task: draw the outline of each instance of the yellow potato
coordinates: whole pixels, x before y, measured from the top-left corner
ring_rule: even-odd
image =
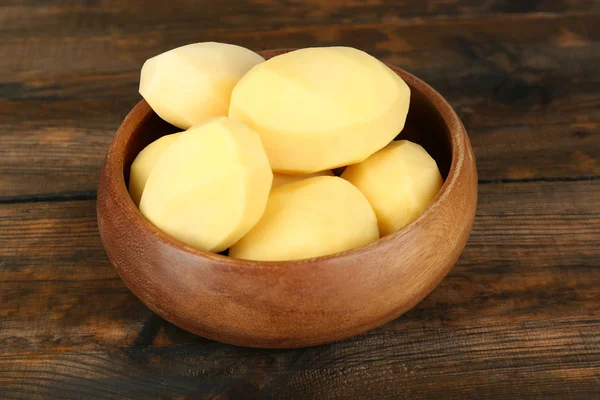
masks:
[[[164,136],[151,143],[141,151],[135,159],[130,168],[129,191],[131,197],[135,204],[138,206],[147,180],[158,158],[162,153],[176,138],[179,133]]]
[[[273,175],[273,180],[272,187],[274,188],[286,184],[294,182],[301,180],[319,176],[334,176],[333,172],[330,170],[326,170],[324,171],[320,171],[312,174],[304,175],[290,175],[275,173]]]
[[[409,106],[410,89],[400,77],[378,60],[360,50],[344,47],[307,48],[280,55],[254,67],[240,80],[233,90],[229,112],[229,117],[242,121],[260,134],[274,172],[292,174],[306,174],[360,162],[386,145],[403,129]]]
[[[439,191],[444,182],[435,161],[420,145],[404,140],[393,142],[361,163],[348,166],[341,176],[357,187],[367,198],[375,211],[378,221],[381,236],[400,230],[414,220],[428,206]]]
[[[223,117],[215,117],[183,133],[161,154],[148,178],[140,203],[140,211],[161,230],[185,243],[203,250],[218,252],[224,250],[241,238],[258,222],[266,206],[272,182],[272,172],[258,134],[239,122]]]
[[[232,89],[242,76],[255,65],[265,61],[261,56],[243,47],[227,44],[211,42],[202,42],[179,47],[156,56],[146,61],[142,68],[139,91],[156,113],[166,121],[183,129],[196,125],[206,118],[227,115]]]
[[[335,253],[362,246],[377,240],[379,236],[376,217],[366,198],[353,186],[341,178],[325,176],[309,178],[273,188],[264,214],[258,223],[239,241],[230,248],[229,255],[236,258],[256,260],[277,261],[311,258]]]

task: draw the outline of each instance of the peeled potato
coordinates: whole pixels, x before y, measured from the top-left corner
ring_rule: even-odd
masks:
[[[341,178],[324,176],[311,178],[276,187],[272,191],[264,214],[258,223],[240,240],[230,248],[229,255],[236,258],[256,260],[277,261],[302,259],[327,255],[362,246],[374,241],[379,237],[376,217],[366,198],[353,186]]]
[[[402,79],[385,65],[370,55],[356,49],[344,47],[302,49],[277,56],[253,68],[238,82],[232,93],[229,116],[245,123],[260,134],[274,172],[293,174],[306,174],[360,162],[386,145],[403,129],[409,106],[410,89]]]
[[[223,117],[217,117],[206,121],[182,134],[160,155],[148,179],[140,201],[140,211],[155,225],[169,235],[199,249],[216,252],[224,250],[241,238],[258,222],[266,206],[272,182],[272,172],[258,134],[239,122]]]
[[[153,168],[158,158],[167,147],[171,145],[179,133],[175,133],[161,137],[144,148],[138,155],[132,164],[130,169],[129,190],[130,195],[135,204],[139,205],[140,200],[149,175]]]
[[[441,188],[443,180],[435,161],[420,145],[404,140],[393,142],[361,163],[348,166],[341,177],[347,180],[355,186],[367,197],[377,216],[381,236],[400,230],[414,220],[431,202]]]
[[[324,171],[320,171],[312,174],[304,175],[290,175],[275,173],[273,175],[273,180],[272,187],[274,188],[286,184],[294,182],[301,180],[319,176],[334,176],[333,172],[330,170],[326,170]]]
[[[179,47],[149,59],[142,66],[139,92],[153,109],[162,119],[185,130],[207,118],[227,115],[232,89],[243,75],[254,66],[264,61],[261,56],[243,47],[227,44],[211,42],[202,42]]]

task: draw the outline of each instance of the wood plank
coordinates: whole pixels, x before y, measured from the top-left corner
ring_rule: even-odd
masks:
[[[133,0],[86,2],[71,0],[53,0],[42,2],[35,0],[4,0],[0,9],[0,33],[33,36],[61,36],[65,34],[94,35],[110,33],[116,35],[146,27],[153,29],[176,29],[180,31],[196,32],[198,27],[224,30],[262,28],[270,30],[303,25],[315,25],[385,23],[416,18],[442,18],[475,17],[519,13],[576,13],[587,14],[600,12],[600,4],[593,0],[547,0],[525,1],[488,0],[484,2],[477,0],[434,0],[423,2],[387,0],[365,1],[355,1],[333,0],[325,2],[318,0],[299,1],[295,0],[253,0],[249,1],[225,0],[218,5],[206,0],[192,2],[180,0],[168,2],[157,2],[148,7],[146,3]]]
[[[74,193],[83,193],[90,197],[94,197],[101,166],[111,141],[120,123],[135,102],[130,100],[108,99],[104,100],[89,100],[0,102],[0,188],[0,201],[17,201],[47,194],[51,197],[70,196]]]
[[[220,28],[202,27],[191,29],[177,25],[171,26],[139,25],[136,30],[118,32],[118,40],[104,31],[94,35],[81,34],[75,29],[56,37],[41,32],[24,35],[5,35],[0,53],[0,80],[10,82],[22,73],[35,84],[51,76],[78,73],[131,72],[138,71],[144,60],[156,54],[187,43],[212,40],[238,44],[256,50],[273,48],[301,47],[339,44],[350,45],[370,51],[377,56],[412,70],[414,65],[420,65],[419,70],[444,67],[449,73],[454,63],[464,58],[465,46],[460,43],[478,41],[487,44],[487,52],[506,52],[515,47],[549,44],[555,47],[580,47],[596,43],[600,34],[597,22],[600,18],[598,13],[570,14],[544,14],[506,15],[449,19],[401,19],[383,23],[330,23],[324,26],[301,25],[273,29],[257,26],[245,29],[241,27]],[[496,54],[496,63],[518,62],[509,54]]]
[[[199,338],[162,321],[135,299],[116,276],[101,247],[96,227],[94,201],[8,204],[0,205],[0,349],[0,392],[3,398],[33,398],[37,395],[64,398],[171,398],[176,396],[251,397],[278,398],[358,397],[383,398],[593,398],[600,395],[597,372],[600,367],[600,252],[597,244],[600,240],[600,180],[568,182],[541,182],[481,185],[477,219],[468,245],[457,265],[437,289],[419,305],[399,319],[369,333],[328,346],[282,351],[238,348]]]
[[[600,78],[595,70],[600,61],[600,16],[591,14],[586,16],[510,15],[482,19],[414,20],[388,24],[344,25],[316,28],[304,26],[271,31],[218,31],[214,39],[243,44],[255,49],[268,47],[343,44],[369,49],[383,60],[403,67],[421,77],[444,94],[457,109],[470,133],[477,159],[480,178],[484,181],[519,179],[587,177],[600,177],[600,116],[597,112],[600,102]],[[129,109],[139,98],[137,91],[138,69],[145,57],[182,43],[180,37],[155,29],[150,38],[124,35],[125,47],[116,47],[110,36],[73,38],[63,42],[43,37],[32,39],[9,37],[0,51],[0,66],[16,73],[0,75],[0,185],[0,201],[16,201],[33,197],[93,196],[103,158],[114,133]],[[35,52],[39,58],[15,56]],[[104,55],[100,57],[82,57],[83,53]]]
[[[590,342],[599,339],[597,327],[585,322],[560,325],[540,323],[535,325],[477,328],[475,336],[472,331],[455,331],[448,335],[442,335],[436,330],[411,331],[392,337],[379,335],[313,348],[284,351],[235,348],[213,342],[181,346],[161,347],[139,347],[67,353],[39,350],[24,354],[1,354],[0,383],[7,399],[56,398],[66,399],[197,398],[263,398],[267,399],[346,398],[408,399],[421,398],[472,399],[538,398],[543,399],[593,399],[600,395],[596,376],[600,361],[599,347],[581,346],[579,338],[584,335]],[[516,327],[528,334],[514,334]]]

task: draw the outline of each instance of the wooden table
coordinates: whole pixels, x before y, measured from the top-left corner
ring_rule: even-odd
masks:
[[[269,398],[594,399],[600,396],[600,1],[587,0],[537,1],[476,0],[394,1],[290,0],[154,1],[2,0],[0,12],[0,399]],[[112,268],[101,245],[96,222],[95,201],[98,174],[109,143],[126,113],[140,99],[137,89],[140,67],[146,58],[182,44],[210,40],[234,43],[256,49],[342,44],[361,48],[424,79],[446,96],[459,113],[469,131],[478,163],[480,198],[474,230],[461,259],[441,285],[417,307],[391,323],[363,335],[326,346],[282,351],[233,347],[196,337],[158,318],[129,292]]]

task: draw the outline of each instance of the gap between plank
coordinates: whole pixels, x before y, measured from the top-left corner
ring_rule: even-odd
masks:
[[[487,184],[510,183],[524,183],[547,182],[566,182],[587,181],[591,181],[600,180],[600,175],[595,175],[593,176],[584,176],[562,177],[542,177],[520,178],[508,178],[486,179],[479,179],[478,184],[483,185]]]
[[[39,202],[53,202],[87,200],[92,200],[96,199],[97,193],[94,189],[89,191],[83,191],[71,192],[57,193],[37,194],[18,196],[6,197],[0,198],[0,204],[36,203]]]

